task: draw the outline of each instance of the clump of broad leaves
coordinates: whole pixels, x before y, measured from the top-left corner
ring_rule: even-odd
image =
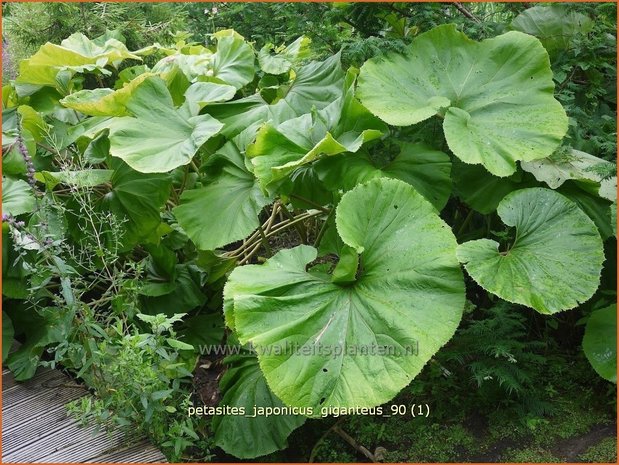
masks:
[[[570,148],[564,140],[569,118],[555,97],[548,52],[537,38],[516,30],[476,43],[450,24],[419,34],[402,54],[393,53],[367,61],[360,69],[343,69],[338,54],[313,62],[310,42],[304,37],[285,47],[267,46],[259,51],[233,30],[217,32],[209,45],[179,42],[174,47],[154,46],[131,52],[112,33],[92,41],[77,33],[58,45],[47,44],[21,65],[19,77],[3,89],[3,211],[6,216],[4,258],[14,255],[24,222],[32,221],[49,197],[71,203],[71,191],[87,185],[98,193],[97,207],[122,221],[121,253],[146,262],[138,289],[140,313],[189,313],[179,334],[186,343],[238,343],[243,349],[225,361],[229,367],[220,381],[221,404],[237,407],[299,407],[306,415],[215,416],[212,423],[217,445],[240,458],[252,458],[284,448],[289,433],[326,407],[375,407],[393,399],[455,333],[463,315],[467,287],[548,315],[573,309],[597,294],[605,258],[604,243],[615,243],[616,180],[609,162]],[[586,330],[584,347],[595,369],[606,379],[615,381],[615,307],[596,309]],[[22,299],[32,271],[24,255],[3,265],[6,298]],[[45,346],[62,339],[62,329],[56,324],[53,335],[41,329],[26,347],[34,364]],[[61,216],[48,231],[47,242],[79,240]],[[60,292],[68,292],[72,265],[66,262]],[[37,321],[55,325],[47,307]],[[389,348],[384,354],[360,350],[378,346]],[[4,316],[5,334],[11,334],[11,321]],[[286,232],[296,240],[277,241]],[[146,56],[155,65],[150,67],[140,63]],[[61,156],[80,163],[60,163]]]

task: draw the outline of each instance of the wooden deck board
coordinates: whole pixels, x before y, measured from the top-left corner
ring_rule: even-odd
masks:
[[[100,430],[94,425],[83,427],[75,420],[67,416],[65,405],[69,402],[91,394],[83,387],[78,385],[60,371],[42,367],[31,380],[23,383],[16,382],[8,370],[3,369],[2,383],[2,463],[21,463],[54,462],[93,463],[101,462],[116,463],[156,463],[166,462],[165,457],[144,438],[129,438],[121,431],[110,431]]]
[[[2,445],[4,450],[8,451],[27,446],[34,442],[39,441],[48,436],[68,426],[65,406],[55,406],[53,409],[43,415],[34,417],[29,421],[24,423],[18,427],[4,433],[2,437]]]
[[[144,441],[133,445],[121,450],[99,456],[92,459],[89,459],[87,463],[112,463],[121,461],[127,463],[147,463],[160,460],[158,455],[161,452],[148,447],[148,442]]]
[[[11,386],[6,387],[3,383],[2,396],[3,400],[6,404],[6,409],[12,409],[19,408],[21,404],[29,402],[34,397],[40,395],[41,391],[55,388],[57,384],[65,384],[67,380],[66,376],[61,372],[53,370],[48,370],[40,374],[38,372],[35,377],[21,384],[16,382]]]
[[[3,398],[3,412],[2,416],[3,428],[3,434],[15,428],[19,428],[21,424],[27,421],[36,415],[41,415],[48,411],[49,409],[60,405],[64,406],[66,403],[86,395],[85,391],[77,389],[57,389],[41,390],[39,395],[33,398],[27,403],[23,405],[15,407],[10,406]]]
[[[24,383],[21,383],[15,380],[15,379],[11,373],[7,368],[3,373],[2,380],[2,386],[3,400],[5,395],[8,391],[12,390],[24,385],[26,383],[30,383],[42,376],[46,376],[54,372],[51,368],[41,367],[32,379]]]

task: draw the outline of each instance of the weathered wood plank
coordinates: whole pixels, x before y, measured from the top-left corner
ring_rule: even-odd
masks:
[[[105,431],[99,431],[95,425],[81,427],[75,423],[35,443],[24,450],[18,451],[14,456],[19,457],[17,461],[22,462],[27,460],[33,462],[82,462],[90,457],[99,455],[109,450],[114,450],[122,446],[124,442],[124,433],[117,430],[109,433]],[[10,462],[13,456],[7,456],[6,460]]]
[[[66,404],[71,401],[90,394],[85,388],[80,386],[60,371],[42,367],[32,379],[24,383],[17,383],[10,373],[3,372],[2,463],[66,462],[151,463],[165,463],[165,457],[144,438],[130,438],[121,430],[104,431],[93,425],[82,427],[78,421],[67,416]]]
[[[55,406],[64,405],[71,401],[84,396],[87,392],[83,389],[67,388],[58,388],[39,392],[41,394],[32,398],[29,402],[14,409],[3,401],[3,434],[7,433],[33,417],[42,414]]]
[[[2,447],[5,454],[9,453],[21,447],[25,447],[36,441],[41,440],[47,436],[56,432],[60,429],[66,428],[73,422],[77,422],[76,420],[72,420],[68,417],[65,405],[58,405],[40,415],[36,415],[8,431],[3,432],[2,439]]]
[[[3,376],[3,386],[2,393],[3,401],[7,406],[16,407],[20,402],[28,401],[30,396],[38,392],[42,389],[53,387],[55,381],[59,384],[68,382],[68,378],[61,372],[49,369],[40,369],[35,376],[26,382],[20,383],[14,380],[12,376],[9,378],[13,380],[5,385]]]
[[[130,463],[165,463],[166,459],[160,451],[156,449],[147,441],[141,441],[141,442],[123,449],[102,455],[88,460],[87,463],[113,463],[117,462]]]
[[[3,399],[4,397],[4,393],[10,389],[20,386],[24,385],[25,383],[21,383],[16,380],[8,368],[3,371],[2,381],[2,385]],[[54,371],[50,368],[46,367],[40,367],[33,379],[26,382],[30,382],[40,376],[42,376],[46,373]]]
[[[94,429],[90,427],[80,429],[85,431],[88,430],[88,434],[84,434],[72,440],[69,446],[61,448],[55,453],[41,458],[35,461],[52,462],[64,462],[68,461],[75,462],[83,462],[95,457],[121,449],[126,448],[129,444],[137,442],[138,438],[128,439],[125,433],[117,430],[110,432],[103,431],[93,434]]]

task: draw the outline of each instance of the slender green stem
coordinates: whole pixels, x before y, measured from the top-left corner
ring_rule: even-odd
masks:
[[[307,220],[308,219],[318,215],[322,214],[322,212],[318,212],[314,213],[311,213],[300,215],[296,217],[292,217],[291,220],[278,224],[273,230],[273,231],[266,235],[270,237],[274,235],[291,226],[293,226]]]
[[[40,142],[37,142],[36,144],[50,153],[55,154],[56,152],[55,150],[47,145],[44,144]]]
[[[464,231],[469,224],[472,219],[474,213],[474,209],[470,209],[462,224],[461,225],[456,234],[456,236],[460,236]]]
[[[312,213],[305,213],[293,218],[290,220],[285,220],[282,222],[277,224],[272,230],[268,226],[265,232],[265,237],[268,238],[272,237],[280,233],[284,230],[299,223],[307,220],[313,217],[324,214],[320,211],[316,211]],[[246,254],[246,251],[251,249],[253,251],[256,245],[261,245],[261,239],[258,231],[244,242],[242,246],[235,250],[225,254],[226,257],[239,257]],[[278,213],[274,210],[273,218]]]
[[[299,196],[295,194],[290,194],[290,198],[294,198],[295,199],[306,203],[317,209],[321,210],[325,213],[329,213],[330,211],[331,210],[317,203],[303,197]]]
[[[257,253],[260,248],[261,244],[263,243],[259,242],[258,243],[254,245],[254,247],[250,250],[245,249],[245,256],[239,263],[239,265],[243,265],[249,262],[250,259]]]
[[[329,221],[332,216],[334,209],[332,209],[322,225],[316,238],[314,242],[314,247],[316,248],[319,246],[322,239],[328,227],[328,225]]]
[[[262,224],[262,228],[265,230],[267,235],[271,229],[271,228],[276,216],[280,209],[280,204],[276,202],[273,207],[273,209],[269,219]],[[252,243],[258,238],[259,232],[255,231],[250,237],[245,240],[242,246],[232,251],[225,254],[227,256],[238,256],[246,246],[246,244]]]
[[[269,244],[269,242],[261,225],[258,227],[261,238],[261,242],[269,256],[272,256],[272,250]]]
[[[183,179],[180,187],[177,193],[176,192],[176,196],[178,199],[183,192],[184,192],[186,185],[188,177],[189,171],[189,166],[186,165],[184,171]]]
[[[295,229],[296,229],[300,237],[302,243],[305,243],[306,241],[307,236],[306,231],[302,224],[298,223],[300,222],[294,222],[295,218],[285,205],[282,205],[281,211],[282,210],[284,214],[284,215],[288,217],[290,219],[291,223],[295,225]]]

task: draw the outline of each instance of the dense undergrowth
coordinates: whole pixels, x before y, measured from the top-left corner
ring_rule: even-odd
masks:
[[[613,5],[377,4],[199,4],[167,6],[13,4],[5,6],[9,60],[3,88],[3,360],[19,381],[31,378],[41,363],[63,368],[85,382],[97,397],[70,405],[73,416],[146,434],[174,461],[272,460],[277,461],[612,461],[616,452],[605,440],[615,418],[616,348],[616,65],[615,10]],[[323,408],[379,408],[393,415],[325,415]],[[222,413],[224,408],[253,410],[254,406],[278,409],[287,414],[251,417]],[[59,38],[42,46],[32,32],[44,21]],[[556,444],[579,439],[569,456]],[[14,337],[23,345],[8,355]],[[126,18],[137,7],[136,27]],[[396,352],[365,353],[378,347]],[[302,347],[329,351],[300,353]],[[82,22],[65,13],[76,10]]]

